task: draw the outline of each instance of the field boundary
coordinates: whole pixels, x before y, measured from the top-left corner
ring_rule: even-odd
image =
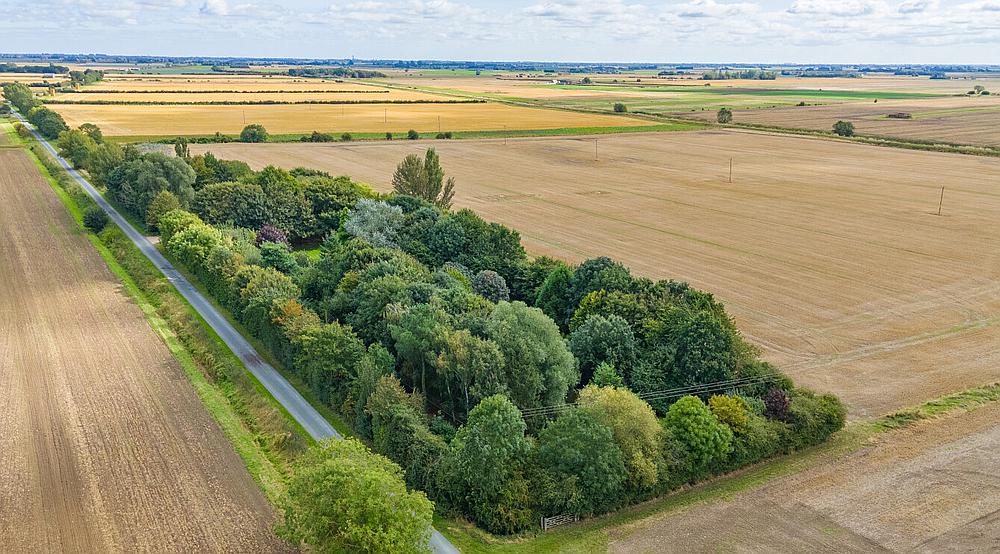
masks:
[[[942,396],[873,420],[850,422],[825,443],[765,461],[688,487],[647,502],[606,515],[587,519],[544,533],[505,539],[487,533],[463,521],[436,520],[436,524],[447,530],[453,541],[466,553],[508,552],[525,554],[539,551],[588,552],[606,549],[611,540],[628,536],[635,526],[644,519],[686,509],[706,502],[724,500],[766,482],[795,473],[873,445],[874,441],[925,421],[960,416],[1000,401],[1000,383],[993,383]]]

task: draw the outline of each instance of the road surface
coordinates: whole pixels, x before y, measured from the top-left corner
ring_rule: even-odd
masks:
[[[250,343],[233,326],[156,248],[147,238],[134,227],[84,178],[18,113],[13,111],[17,118],[30,129],[37,140],[66,171],[108,215],[140,250],[164,275],[219,336],[244,365],[303,428],[316,441],[334,438],[339,440],[343,438],[321,414],[273,367],[264,360]],[[437,554],[458,554],[458,549],[436,530],[432,530],[431,545]]]

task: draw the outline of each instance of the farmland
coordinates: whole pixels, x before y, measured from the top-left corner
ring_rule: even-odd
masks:
[[[275,538],[271,529],[277,516],[191,388],[176,360],[147,324],[141,311],[124,293],[120,283],[83,235],[23,149],[0,149],[0,274],[6,293],[0,297],[0,427],[0,531],[5,549],[14,552],[95,552],[286,551],[290,547]]]
[[[100,83],[82,88],[80,92],[58,94],[50,107],[62,115],[71,128],[89,122],[101,127],[105,135],[122,137],[137,136],[236,134],[248,123],[261,123],[273,134],[304,134],[316,131],[343,133],[386,133],[405,134],[410,128],[422,133],[465,131],[540,130],[568,128],[645,126],[653,123],[639,119],[514,106],[496,103],[469,104],[467,99],[446,95],[384,87],[352,81],[310,80],[281,77],[214,75],[111,75]],[[208,102],[281,102],[273,105],[182,105]],[[301,104],[304,102],[347,102],[352,104]],[[112,104],[108,102],[137,104],[133,105]]]
[[[734,122],[828,131],[836,120],[845,120],[853,122],[858,133],[933,141],[991,146],[1000,146],[1000,97],[992,96],[954,96],[929,99],[881,100],[877,103],[861,102],[754,110],[739,110],[734,113]],[[889,118],[888,114],[905,113],[912,117],[905,119]],[[705,119],[714,119],[715,113],[699,113],[694,116]]]
[[[655,516],[614,531],[609,550],[619,554],[661,550],[665,544],[684,552],[826,551],[847,552],[899,552],[984,551],[1000,542],[1000,475],[994,454],[1000,447],[1000,406],[996,402],[972,412],[924,422],[879,438],[866,447],[752,489],[731,498],[664,515]],[[720,527],[719,521],[734,522]]]
[[[801,383],[843,397],[856,417],[872,416],[1000,377],[994,343],[1000,333],[1000,290],[994,282],[998,268],[992,246],[998,237],[991,224],[1000,213],[1000,200],[989,184],[1000,176],[1000,163],[993,159],[870,147],[815,139],[730,131],[702,131],[685,133],[617,135],[598,139],[598,161],[594,161],[594,140],[562,138],[477,141],[320,145],[289,144],[197,146],[192,151],[210,150],[223,158],[245,159],[257,168],[267,164],[314,167],[355,177],[385,191],[396,163],[405,155],[434,145],[458,182],[456,203],[519,230],[529,251],[577,261],[608,253],[645,276],[685,280],[720,297],[751,341]],[[941,185],[947,188],[942,217],[935,216]],[[728,183],[729,159],[734,163],[733,184]]]

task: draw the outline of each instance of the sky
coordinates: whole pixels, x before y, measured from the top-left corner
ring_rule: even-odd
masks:
[[[398,0],[331,2],[299,0],[0,0],[4,7],[0,35],[0,51],[11,53],[46,52],[186,56],[421,59],[619,62],[1000,64],[1000,0],[691,0],[667,2],[620,0]]]

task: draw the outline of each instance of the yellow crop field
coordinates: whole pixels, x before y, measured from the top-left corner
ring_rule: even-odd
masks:
[[[241,91],[236,88],[229,88],[224,85],[218,85],[216,90],[229,92],[162,92],[139,89],[105,89],[113,92],[94,92],[88,87],[77,93],[59,94],[53,98],[68,102],[96,102],[104,101],[127,102],[163,102],[167,103],[192,102],[272,101],[277,102],[329,101],[375,101],[379,102],[394,101],[431,101],[452,100],[450,97],[419,92],[369,87],[355,87],[350,89],[330,87],[316,90],[294,88],[278,89],[286,92],[250,91]],[[171,90],[186,90],[180,88]]]
[[[372,104],[350,105],[181,105],[175,106],[153,105],[128,106],[118,105],[51,105],[72,128],[88,122],[98,125],[107,136],[192,135],[222,133],[238,133],[247,123],[263,124],[272,134],[308,133],[314,131],[363,133],[402,132],[413,129],[423,133],[443,131],[550,129],[575,127],[616,126],[640,126],[653,125],[649,121],[616,116],[520,107],[494,103],[468,104]]]

